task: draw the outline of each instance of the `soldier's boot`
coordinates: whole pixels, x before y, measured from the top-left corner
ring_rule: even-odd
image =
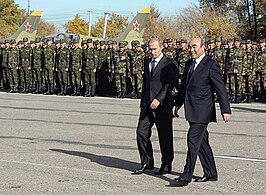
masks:
[[[96,90],[96,86],[92,86],[91,89],[91,97],[94,97],[96,95],[95,90]]]
[[[79,87],[80,86],[76,85],[74,87],[74,94],[73,92],[72,96],[79,96],[80,94]]]
[[[11,93],[16,93],[16,91],[14,87],[11,87],[10,91],[8,92]]]
[[[115,97],[116,98],[121,98],[122,96],[122,92],[120,91],[118,91]]]
[[[48,84],[48,88],[47,92],[44,93],[44,95],[51,95],[52,93],[51,88],[51,84]]]
[[[86,86],[86,90],[84,94],[85,97],[90,97],[91,95],[91,86],[87,85]]]
[[[251,103],[252,97],[252,95],[250,94],[247,95],[247,99],[246,103]]]
[[[66,93],[66,89],[65,85],[62,84],[61,87],[61,92],[57,95],[61,96],[64,96]]]
[[[243,96],[241,102],[243,103],[247,103],[248,94],[247,93],[243,94]]]
[[[235,95],[234,94],[230,94],[230,103],[235,103]]]
[[[39,94],[40,92],[40,84],[38,82],[34,85],[36,86],[36,90],[31,93],[35,94]]]
[[[23,88],[24,89],[20,92],[23,93],[28,93],[28,87],[27,83],[24,83]]]
[[[240,103],[241,97],[240,95],[236,95],[235,99],[235,103],[238,104]]]

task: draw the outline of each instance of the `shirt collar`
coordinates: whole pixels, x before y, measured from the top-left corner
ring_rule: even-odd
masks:
[[[205,56],[205,54],[204,52],[201,56],[196,59],[195,58],[196,63],[196,67],[198,65]]]
[[[154,59],[153,57],[152,60],[155,60],[157,64],[162,58],[163,57],[163,53],[161,53],[158,57]]]

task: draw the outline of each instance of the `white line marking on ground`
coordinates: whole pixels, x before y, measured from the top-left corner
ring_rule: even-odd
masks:
[[[248,161],[261,162],[266,162],[266,160],[262,159],[247,158],[241,157],[226,156],[215,156],[215,158],[229,159],[234,160]]]

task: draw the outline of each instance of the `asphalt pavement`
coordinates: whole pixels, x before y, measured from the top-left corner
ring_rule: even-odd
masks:
[[[218,103],[216,106],[217,110],[218,122],[209,124],[210,140],[214,153],[220,179],[216,182],[197,183],[192,181],[188,186],[182,188],[168,187],[169,183],[182,172],[186,155],[186,136],[188,125],[184,117],[183,108],[180,113],[180,118],[174,120],[174,138],[175,158],[173,164],[173,173],[162,176],[158,176],[153,173],[160,167],[160,153],[156,128],[153,129],[152,139],[156,169],[141,175],[132,175],[133,171],[139,167],[139,157],[136,142],[136,128],[139,111],[139,100],[98,97],[91,98],[87,97],[51,96],[24,94],[12,94],[0,92],[0,194],[7,195],[20,194],[31,195],[46,194],[59,195],[63,194],[116,195],[124,194],[133,195],[142,194],[146,195],[163,194],[187,194],[221,195],[266,194],[266,104],[261,103],[241,104],[231,104],[233,116],[227,124],[222,121]],[[194,178],[202,176],[202,170],[198,160]]]

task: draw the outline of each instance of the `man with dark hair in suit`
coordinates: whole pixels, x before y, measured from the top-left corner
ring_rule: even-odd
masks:
[[[154,174],[160,175],[168,173],[171,173],[172,167],[171,163],[172,163],[174,157],[173,152],[173,129],[172,124],[173,116],[172,112],[173,102],[172,92],[177,80],[177,64],[174,60],[163,55],[162,50],[162,42],[157,38],[151,38],[149,42],[149,51],[151,58],[146,60],[144,64],[144,70],[140,110],[139,120],[137,130],[137,143],[141,161],[141,165],[140,169],[135,170],[134,174],[140,174],[146,171],[147,169],[152,170],[154,167],[154,162],[152,144],[150,139],[151,135],[151,127],[155,124],[157,128],[161,153],[161,166],[159,171]]]
[[[199,38],[193,38],[190,42],[189,47],[191,58],[193,58],[186,63],[181,85],[174,103],[173,112],[174,115],[178,116],[177,112],[184,103],[185,117],[190,125],[187,136],[187,145],[188,149],[187,153],[186,162],[183,172],[180,177],[175,179],[170,185],[179,187],[188,185],[189,182],[191,182],[197,157],[198,155],[202,166],[204,174],[202,178],[196,179],[195,182],[217,181],[218,177],[213,154],[209,141],[207,127],[209,122],[217,122],[214,97],[214,92],[216,92],[221,112],[224,122],[228,122],[231,115],[231,111],[228,98],[225,87],[222,74],[218,63],[205,54],[205,48],[203,40]]]

